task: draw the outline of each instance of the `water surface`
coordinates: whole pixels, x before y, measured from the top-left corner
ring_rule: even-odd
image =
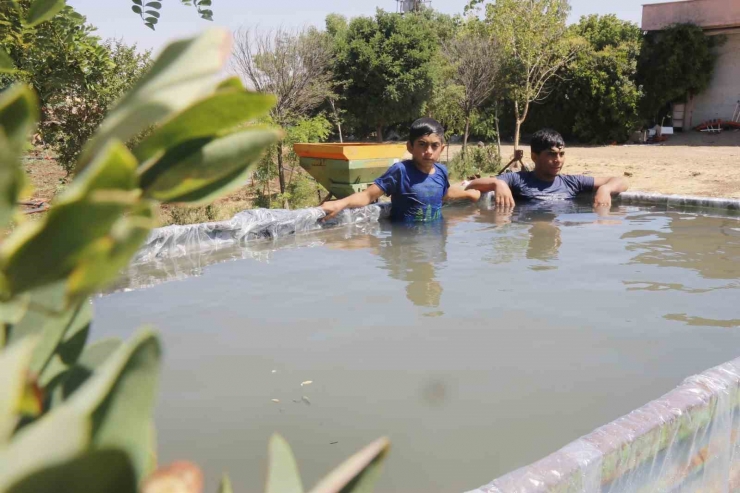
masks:
[[[394,445],[377,491],[462,491],[541,458],[565,444],[667,392],[688,376],[740,356],[740,220],[689,211],[615,206],[610,217],[598,217],[588,206],[569,203],[541,208],[518,207],[512,215],[474,208],[446,209],[443,224],[412,228],[382,224],[324,231],[319,234],[196,256],[142,271],[152,283],[159,278],[178,277],[182,279],[139,290],[113,293],[96,301],[95,337],[130,335],[134,329],[150,322],[161,330],[166,352],[157,418],[161,462],[187,458],[204,466],[211,492],[222,471],[229,471],[237,491],[260,491],[263,487],[267,440],[273,431],[280,431],[294,447],[307,488],[347,456],[379,436],[389,435]],[[206,265],[235,256],[248,258]]]

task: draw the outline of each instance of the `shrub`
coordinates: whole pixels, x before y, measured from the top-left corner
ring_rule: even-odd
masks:
[[[140,484],[146,492],[177,488],[178,474],[174,467],[156,472],[153,412],[161,358],[159,336],[145,329],[128,341],[106,340],[86,346],[92,319],[90,296],[115,280],[153,227],[159,204],[183,203],[201,207],[241,185],[260,155],[281,136],[278,130],[248,124],[266,114],[275,100],[270,95],[247,92],[236,78],[214,83],[227,54],[228,34],[216,29],[193,39],[181,40],[166,48],[150,70],[112,110],[82,148],[73,182],[59,195],[46,216],[36,222],[22,221],[15,208],[26,178],[19,163],[39,115],[38,99],[28,86],[18,84],[0,93],[0,165],[4,171],[0,187],[0,222],[4,228],[14,219],[20,223],[0,244],[0,436],[0,491],[46,493],[136,493]],[[368,490],[389,447],[383,438],[356,455],[316,487],[323,492]],[[295,460],[285,440],[275,435],[270,443],[267,491],[303,491]],[[154,124],[157,128],[130,150],[122,144]],[[231,485],[225,479],[219,491],[231,492]],[[48,2],[40,1],[36,8],[50,8]]]
[[[490,175],[496,175],[502,167],[501,157],[496,146],[492,145],[484,146],[469,146],[465,154],[461,152],[454,156],[448,165],[448,169],[451,179],[458,180],[462,180],[477,176]]]

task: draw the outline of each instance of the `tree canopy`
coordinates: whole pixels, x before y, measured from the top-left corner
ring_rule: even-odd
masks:
[[[399,15],[378,10],[375,17],[358,17],[343,25],[340,18],[334,17],[328,19],[328,28],[335,41],[335,61],[332,68],[335,76],[342,86],[343,97],[352,102],[346,108],[354,128],[360,131],[374,129],[378,140],[382,141],[384,127],[412,120],[419,115],[431,97],[434,79],[434,58],[438,53],[440,40],[450,32],[453,21],[449,17],[426,10],[421,12]]]

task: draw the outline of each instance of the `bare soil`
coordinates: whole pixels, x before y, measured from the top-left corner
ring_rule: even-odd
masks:
[[[636,191],[716,197],[740,198],[740,131],[726,131],[719,134],[709,134],[692,131],[669,136],[668,140],[659,144],[643,145],[585,146],[568,146],[566,152],[566,164],[563,172],[574,174],[582,173],[594,176],[627,176],[630,181],[630,189]],[[513,145],[502,145],[502,157],[507,162],[513,155]],[[461,146],[453,144],[450,148],[450,158],[460,151]],[[525,151],[525,162],[529,162],[529,146],[522,146]]]
[[[720,134],[708,134],[693,131],[670,136],[666,142],[651,145],[567,146],[565,173],[580,173],[596,176],[628,176],[631,190],[669,194],[693,195],[711,197],[740,198],[740,131],[726,131]],[[23,161],[34,190],[31,198],[49,201],[63,188],[66,174],[62,168],[58,166],[51,153],[42,149],[35,149]],[[251,207],[254,199],[254,187],[246,186],[234,193],[217,201],[215,212],[211,211],[212,218],[200,217],[202,211],[191,211],[192,218],[174,219],[168,207],[162,211],[162,223],[224,219],[241,210]],[[513,145],[505,143],[502,147],[503,160],[508,161],[513,155]],[[449,151],[450,160],[460,151],[461,145],[451,145]],[[529,148],[525,144],[525,162],[529,162]],[[277,189],[277,182],[271,188]]]

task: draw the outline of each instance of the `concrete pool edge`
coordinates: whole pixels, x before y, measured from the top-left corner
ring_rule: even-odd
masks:
[[[630,192],[625,192],[619,195],[619,202],[627,204],[645,204],[675,206],[706,208],[730,210],[740,210],[740,199],[722,198],[692,196],[680,195],[672,195],[635,191]]]
[[[687,379],[673,391],[569,444],[543,459],[501,477],[470,493],[530,493],[551,491],[566,492],[637,491],[672,491],[679,487],[717,487],[730,485],[730,490],[740,484],[740,457],[734,454],[740,432],[740,420],[737,415],[740,404],[740,358]]]

